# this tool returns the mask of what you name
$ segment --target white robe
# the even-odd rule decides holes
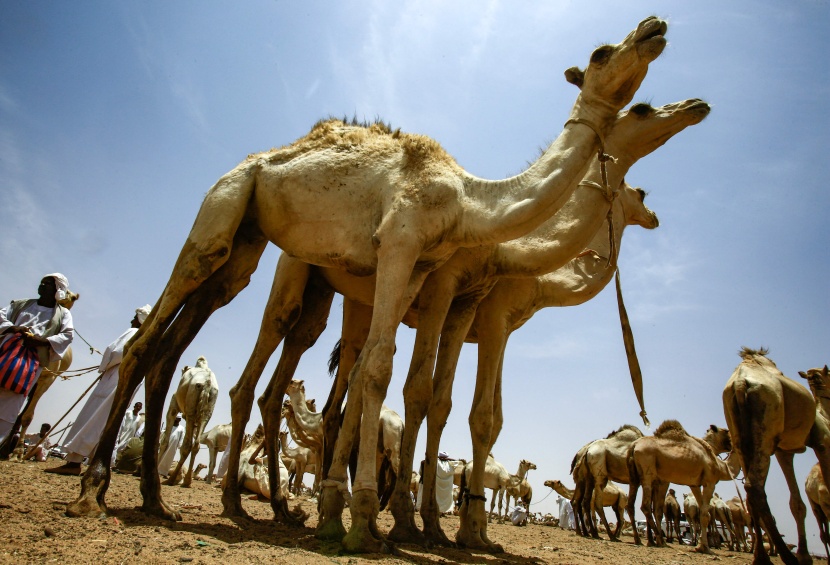
[[[437,463],[435,493],[438,510],[441,513],[446,513],[451,511],[454,503],[453,498],[454,470],[459,466],[463,465],[462,461],[454,460],[443,460],[439,459]],[[423,485],[418,491],[416,502],[416,511],[420,511],[423,493]]]
[[[0,331],[12,326],[29,326],[34,334],[41,336],[50,322],[54,314],[54,308],[40,306],[34,303],[28,307],[21,310],[15,319],[11,320],[7,317],[11,310],[11,304],[7,307],[0,310]],[[4,388],[0,388],[0,441],[3,441],[11,429],[25,402],[26,395],[15,393]],[[50,362],[61,359],[72,342],[74,335],[74,328],[71,313],[65,308],[59,331],[52,336],[46,337],[50,345]],[[3,335],[1,343],[6,341],[11,335]],[[40,376],[41,370],[38,370],[35,381]]]
[[[573,509],[570,501],[561,497],[556,501],[559,505],[559,517],[560,521],[559,526],[564,529],[574,529],[575,523]]]
[[[117,453],[124,450],[129,440],[136,436],[140,426],[143,422],[143,416],[135,414],[132,408],[126,412],[120,428],[118,436],[111,460],[114,465],[116,459]]]
[[[217,480],[223,478],[228,468],[230,452],[230,443],[226,448],[219,462],[215,475]]]
[[[97,446],[109,415],[113,402],[118,381],[118,371],[123,355],[123,348],[132,336],[137,332],[137,328],[130,328],[109,345],[103,355],[102,361],[98,369],[99,373],[103,373],[101,379],[91,393],[72,426],[63,445],[68,452],[67,461],[74,462],[80,462],[85,457],[91,457]]]
[[[169,433],[169,439],[168,446],[165,452],[159,456],[158,473],[163,476],[167,477],[173,462],[178,452],[180,446],[183,440],[185,429],[185,424],[183,420]]]

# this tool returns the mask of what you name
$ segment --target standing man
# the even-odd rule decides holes
[[[178,452],[184,437],[185,427],[180,415],[176,415],[171,429],[164,432],[168,434],[169,439],[167,448],[165,452],[159,456],[158,471],[161,476],[168,478],[169,472],[175,457]]]
[[[109,415],[118,382],[118,371],[123,355],[123,348],[132,337],[149,314],[151,309],[150,304],[135,310],[135,315],[131,322],[131,327],[107,347],[98,370],[102,375],[98,384],[93,391],[72,426],[63,445],[68,452],[65,464],[44,470],[47,472],[68,475],[81,475],[81,464],[85,458],[93,455]]]
[[[57,301],[65,299],[69,281],[61,273],[53,273],[43,277],[38,288],[39,298],[12,301],[9,306],[0,310],[0,343],[4,344],[14,339],[21,339],[25,348],[37,352],[40,365],[31,383],[33,387],[44,366],[53,361],[61,359],[69,347],[74,337],[74,328],[69,310],[59,305]],[[0,388],[0,444],[7,438],[26,399],[27,393]]]

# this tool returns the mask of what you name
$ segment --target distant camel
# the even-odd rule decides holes
[[[824,546],[827,557],[830,564],[830,551],[828,551],[828,544],[830,544],[830,533],[828,530],[828,517],[830,517],[830,493],[823,478],[820,466],[817,462],[812,468],[808,475],[805,485],[805,490],[819,528],[820,538]]]
[[[170,486],[175,484],[182,466],[189,453],[190,464],[181,484],[182,488],[191,486],[195,458],[199,450],[199,440],[202,436],[206,425],[212,415],[218,394],[218,383],[214,374],[208,367],[206,359],[201,356],[197,360],[195,367],[184,366],[182,377],[176,392],[171,399],[166,416],[168,431],[173,429],[173,421],[180,412],[184,415],[186,426],[183,441],[180,448],[180,458],[178,464],[165,483]],[[167,449],[169,436],[166,431],[162,438],[160,454]]]
[[[593,500],[592,512],[600,513],[604,513],[604,507],[611,507],[616,515],[617,523],[613,535],[613,539],[617,539],[624,523],[624,514],[627,502],[627,494],[614,484],[609,482],[602,491],[603,495],[600,501]],[[544,484],[557,492],[568,500],[573,501],[574,491],[566,487],[558,480],[547,480]]]
[[[231,433],[231,424],[219,424],[201,435],[199,439],[199,443],[206,445],[209,451],[209,463],[207,467],[207,473],[205,481],[211,483],[214,478],[214,473],[218,452],[224,452],[228,445]]]
[[[672,533],[674,532],[679,542],[681,537],[679,525],[680,523],[680,506],[676,498],[674,489],[669,489],[664,502],[664,513],[666,524],[666,538],[668,542],[672,542]]]

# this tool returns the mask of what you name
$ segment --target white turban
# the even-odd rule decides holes
[[[63,274],[59,273],[53,273],[44,276],[43,278],[50,277],[54,279],[57,291],[55,297],[58,301],[66,299],[66,292],[69,286],[67,278]]]
[[[135,310],[136,316],[139,322],[143,324],[146,319],[152,310],[152,305],[147,304]]]

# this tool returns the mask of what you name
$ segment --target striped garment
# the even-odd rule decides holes
[[[19,394],[28,394],[36,378],[40,364],[37,352],[26,347],[22,335],[15,333],[8,337],[0,346],[0,387]]]

